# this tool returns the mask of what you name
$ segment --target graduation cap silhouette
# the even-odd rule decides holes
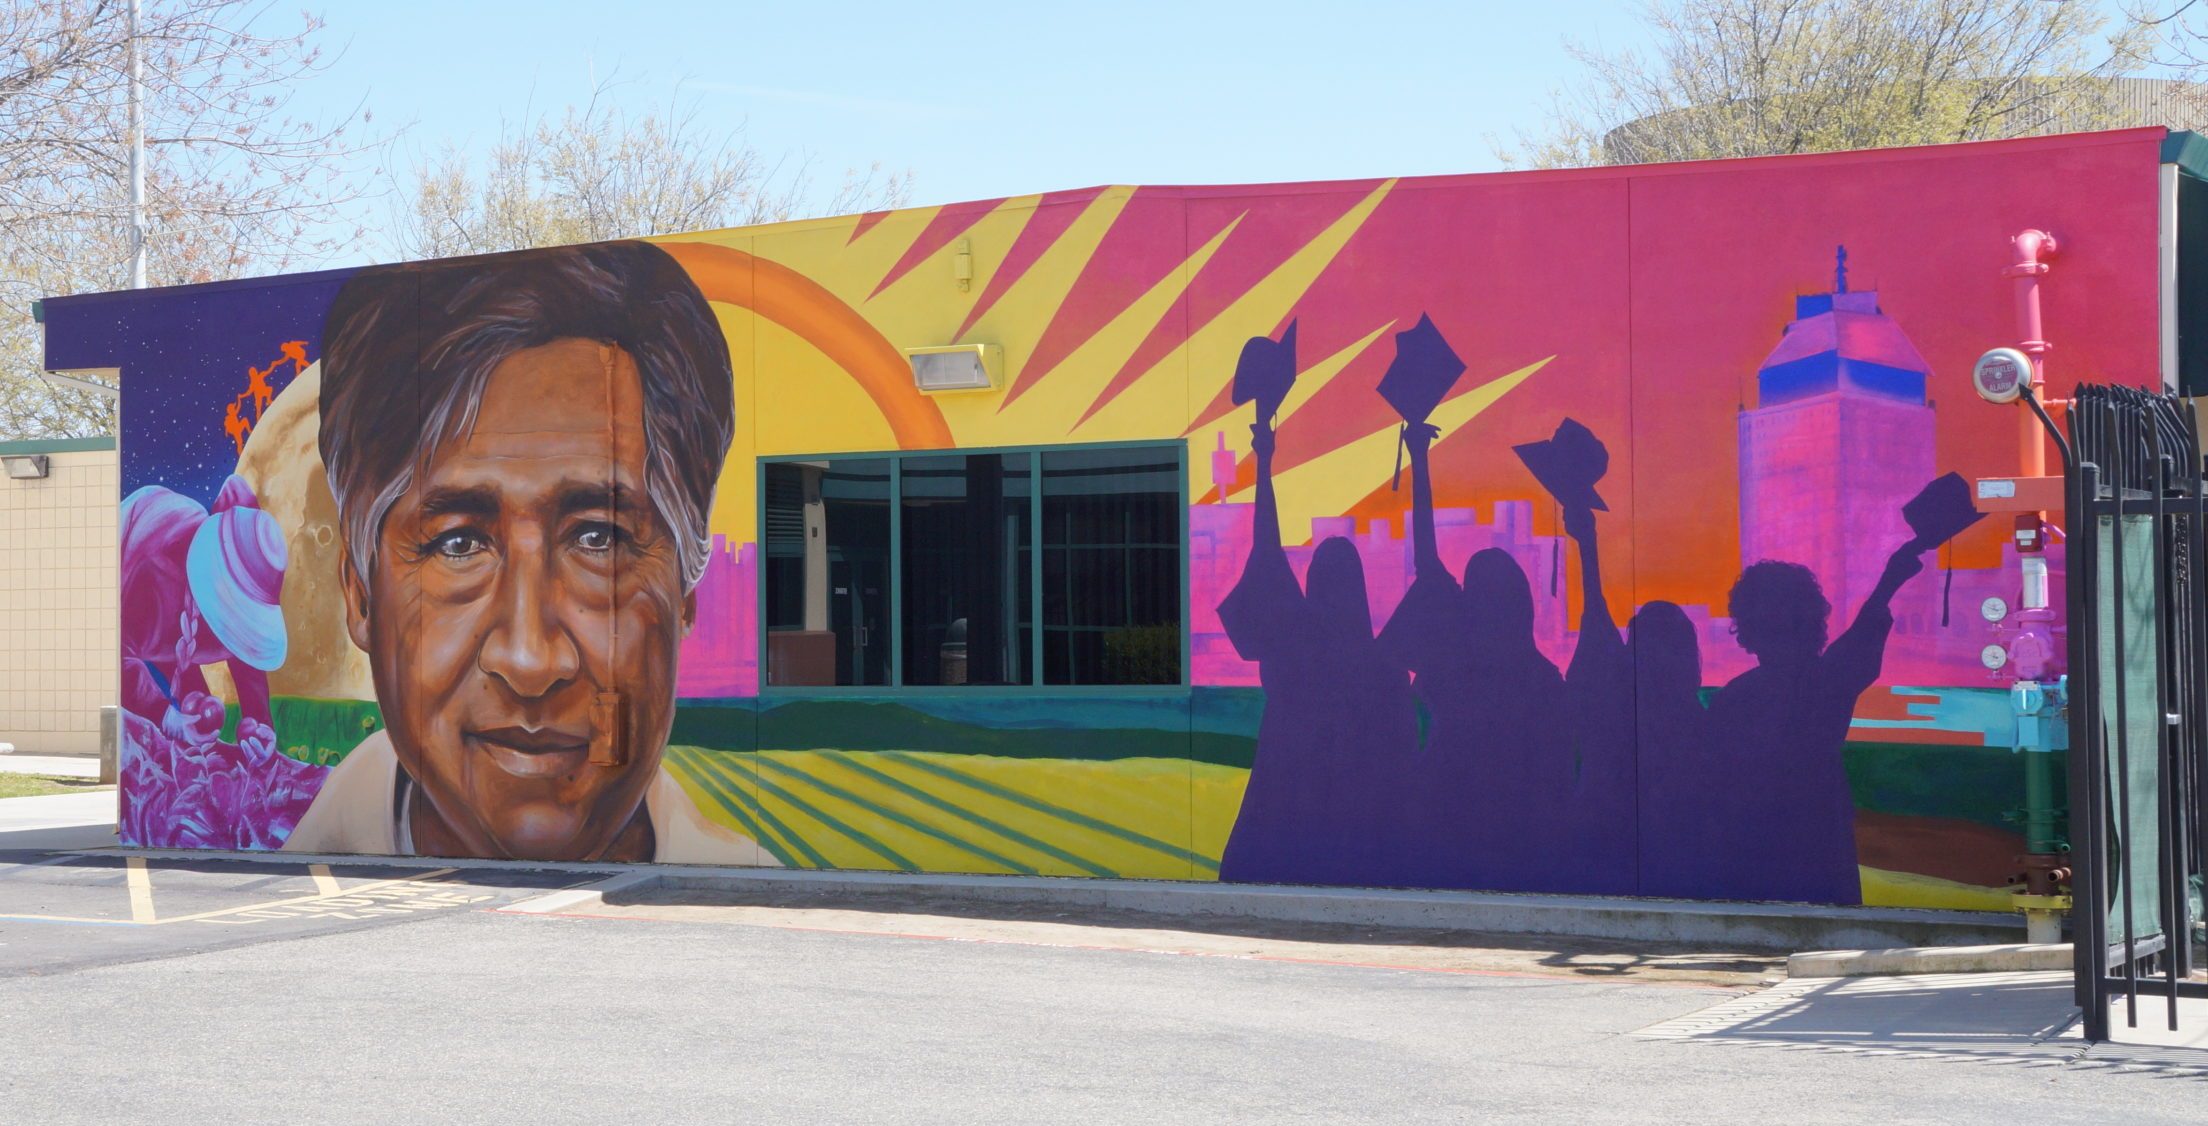
[[[1427,315],[1423,314],[1413,328],[1395,335],[1397,354],[1377,385],[1377,390],[1407,424],[1424,422],[1445,397],[1465,370],[1465,365],[1453,351]]]
[[[1986,514],[1975,509],[1969,485],[1959,474],[1951,472],[1930,483],[1903,507],[1903,515],[1921,548],[1934,549],[1978,522]]]
[[[1915,545],[1920,550],[1933,550],[1979,521],[1986,514],[1976,510],[1969,486],[1959,474],[1951,472],[1934,480],[1903,506],[1903,518],[1913,532]],[[1953,566],[1948,566],[1942,588],[1941,627],[1948,626],[1950,618],[1949,596],[1953,579]]]
[[[1561,504],[1567,507],[1607,511],[1607,505],[1593,487],[1606,473],[1608,466],[1607,450],[1603,443],[1581,423],[1567,417],[1559,425],[1550,439],[1513,446],[1514,451],[1540,484]]]
[[[1258,420],[1269,422],[1285,398],[1296,378],[1296,322],[1292,320],[1277,342],[1263,336],[1253,337],[1246,342],[1239,358],[1233,381],[1231,396],[1235,405],[1256,401]]]

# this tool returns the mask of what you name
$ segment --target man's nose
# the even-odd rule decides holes
[[[516,695],[526,699],[543,697],[576,677],[580,664],[580,651],[558,607],[557,591],[553,591],[548,570],[535,550],[519,550],[507,560],[496,596],[495,620],[481,647],[478,664],[484,672],[505,683]]]

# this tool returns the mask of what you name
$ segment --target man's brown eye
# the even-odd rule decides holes
[[[617,532],[610,527],[603,525],[590,525],[576,532],[575,543],[584,550],[592,552],[602,552],[611,550],[617,542]]]
[[[487,541],[481,536],[472,532],[452,532],[438,537],[430,543],[430,554],[449,559],[460,559],[469,557],[488,549]]]

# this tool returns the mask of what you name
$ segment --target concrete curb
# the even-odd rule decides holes
[[[1840,977],[1956,973],[2067,971],[2073,967],[2073,947],[2069,944],[2003,944],[1990,945],[1818,951],[1792,954],[1787,961],[1790,978],[1836,978]]]
[[[1441,891],[1253,885],[1070,877],[922,874],[868,871],[560,863],[186,850],[121,850],[154,858],[401,867],[542,870],[600,873],[607,878],[589,886],[539,897],[522,905],[534,913],[583,910],[603,903],[607,894],[652,889],[740,893],[746,889],[867,894],[936,894],[977,902],[1067,905],[1187,917],[1236,918],[1400,928],[1576,936],[1710,949],[1789,951],[2006,944],[2023,938],[2024,923],[2019,916],[1982,912]]]
[[[1383,927],[1580,936],[1706,948],[1789,950],[1842,946],[1929,946],[2010,941],[2023,935],[2021,918],[1966,912],[1462,892],[1327,888],[1013,876],[947,876],[892,873],[690,869],[660,872],[656,888],[736,892],[748,888],[937,893],[975,901],[1083,906],[1177,916],[1258,919]]]
[[[606,894],[644,889],[656,885],[659,877],[653,873],[634,872],[614,876],[583,887],[550,893],[502,908],[505,913],[556,914],[603,906]]]

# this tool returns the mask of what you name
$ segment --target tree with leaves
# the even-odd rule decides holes
[[[267,30],[268,6],[258,0],[144,0],[133,38],[128,0],[0,0],[0,438],[86,435],[113,432],[113,411],[101,395],[53,389],[40,380],[41,335],[31,318],[31,304],[44,296],[128,287],[131,277],[129,54],[135,44],[142,73],[149,281],[154,285],[206,281],[275,270],[323,254],[344,237],[330,224],[352,194],[349,158],[363,151],[347,133],[367,122],[363,112],[333,123],[303,119],[290,109],[293,92],[327,65],[315,42],[323,26],[312,17],[280,30]]]
[[[416,165],[396,200],[392,237],[401,258],[441,257],[774,222],[814,214],[836,214],[901,206],[909,197],[910,175],[884,174],[880,165],[846,172],[834,190],[820,193],[809,160],[776,161],[745,142],[740,127],[715,127],[692,103],[674,102],[664,111],[631,112],[614,98],[622,83],[611,80],[596,85],[587,103],[507,127],[481,162],[451,147]]]
[[[1649,0],[1642,16],[1651,38],[1646,49],[1607,52],[1576,43],[1568,47],[1583,70],[1578,83],[1557,95],[1545,130],[1522,135],[1502,156],[1512,164],[1551,167],[1754,156],[1988,139],[2102,127],[2113,119],[2110,80],[2136,59],[2136,33],[2129,27],[2104,37],[2108,21],[2092,4],[2038,0]]]

